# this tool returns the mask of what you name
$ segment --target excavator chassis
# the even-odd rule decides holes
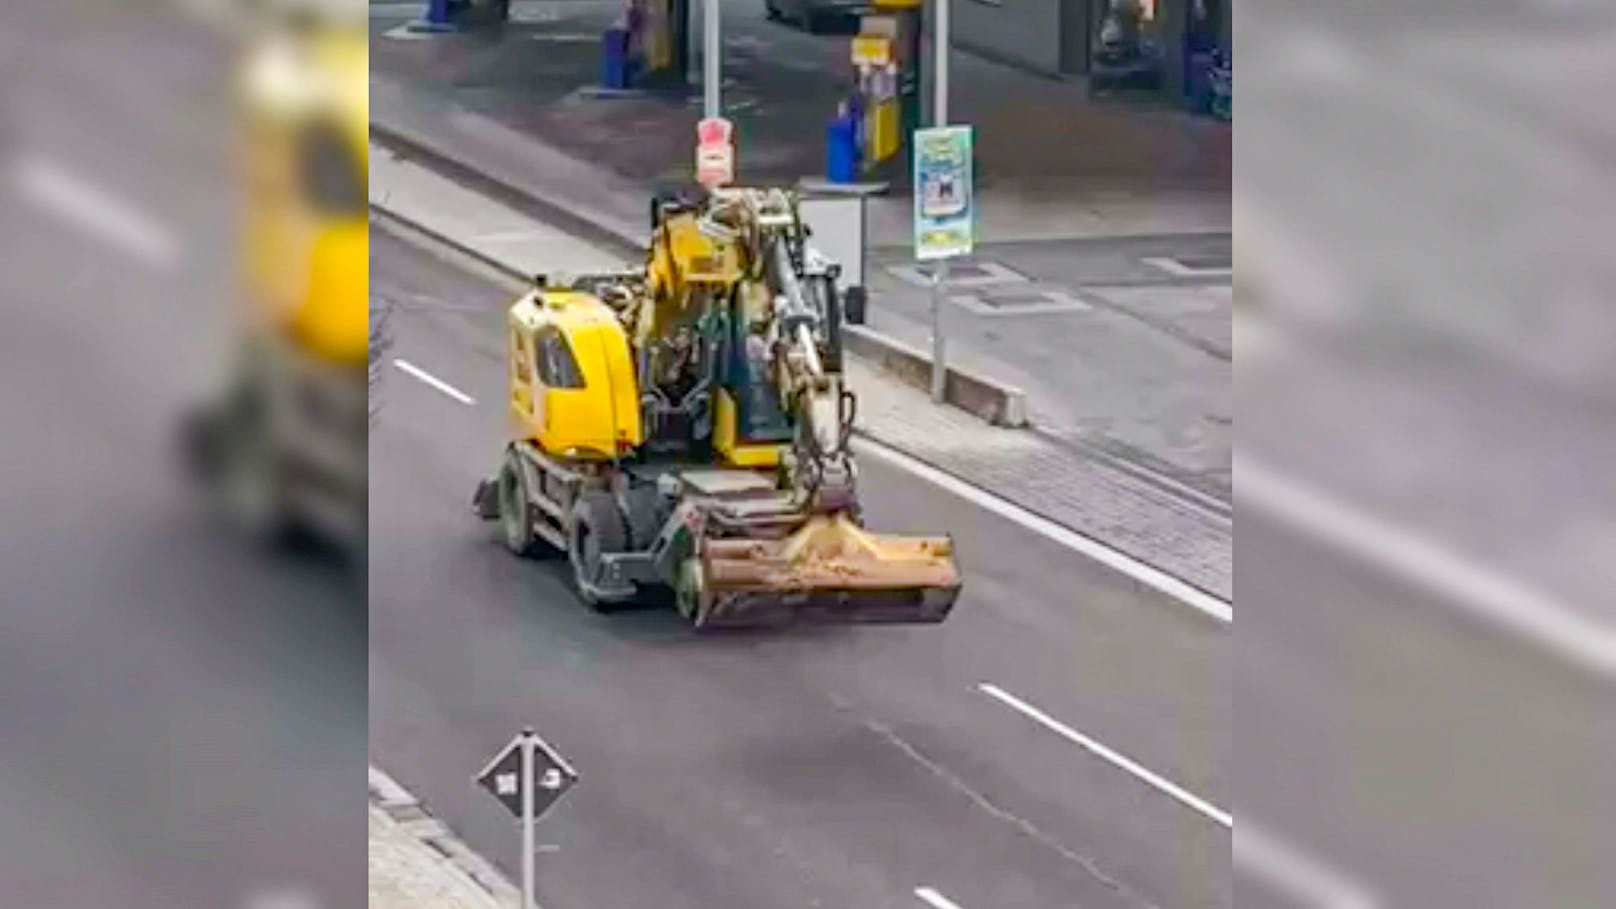
[[[512,443],[499,475],[480,483],[472,506],[481,519],[499,522],[506,545],[522,555],[565,553],[581,600],[602,613],[671,592],[682,614],[698,629],[777,627],[794,624],[933,624],[945,621],[962,587],[950,538],[872,534],[847,515],[811,515],[764,472],[675,463],[584,469],[549,456],[530,443]]]

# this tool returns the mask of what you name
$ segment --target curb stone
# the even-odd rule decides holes
[[[520,893],[491,862],[476,853],[444,824],[432,816],[418,800],[383,771],[371,765],[368,769],[368,806],[372,823],[402,838],[401,849],[410,853],[408,857],[417,874],[435,879],[439,889],[448,889],[464,897],[463,903],[475,909],[519,909]],[[374,863],[376,847],[373,834],[371,848]]]

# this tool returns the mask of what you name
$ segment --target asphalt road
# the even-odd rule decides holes
[[[1241,63],[1248,91],[1241,170],[1262,176],[1246,186],[1240,270],[1270,277],[1251,344],[1240,342],[1241,433],[1238,447],[1241,632],[1235,735],[1244,744],[1235,781],[1237,814],[1258,819],[1391,906],[1603,906],[1616,888],[1608,847],[1616,830],[1611,754],[1616,752],[1616,693],[1610,675],[1570,656],[1611,646],[1611,491],[1605,477],[1616,443],[1610,408],[1609,254],[1578,225],[1608,219],[1611,148],[1582,86],[1609,74],[1615,40],[1608,11],[1579,13],[1575,27],[1489,20],[1499,4],[1462,27],[1396,28],[1370,39],[1355,28],[1291,27]],[[1570,626],[1583,647],[1549,647],[1494,617],[1499,614]],[[1312,514],[1276,506],[1275,476],[1331,505]],[[1254,880],[1272,869],[1241,869],[1240,905],[1267,905]]]
[[[1242,512],[1236,544],[1256,568],[1240,573],[1241,625],[1233,734],[1242,745],[1234,781],[1239,822],[1258,821],[1353,887],[1377,894],[1383,907],[1607,906],[1616,883],[1608,848],[1616,833],[1616,789],[1611,786],[1610,754],[1616,753],[1616,724],[1610,685],[1475,619],[1455,598],[1341,551],[1254,510]],[[1312,888],[1302,894],[1276,889],[1271,867],[1237,871],[1236,902],[1244,909],[1330,906],[1339,890]]]
[[[531,723],[579,769],[583,781],[541,826],[540,901],[551,909],[598,907],[916,907],[915,888],[932,887],[963,908],[1230,907],[1230,831],[1219,822],[980,690],[988,682],[1216,807],[1225,806],[1230,782],[1230,629],[879,460],[863,458],[863,490],[873,526],[955,534],[968,585],[954,616],[944,626],[693,637],[670,613],[653,610],[601,618],[575,603],[560,564],[514,560],[468,512],[473,485],[495,465],[503,436],[502,290],[373,229],[371,291],[391,307],[392,352],[475,399],[469,406],[395,368],[387,370],[371,451],[371,743],[373,760],[506,871],[517,869],[516,826],[470,777],[518,728]]]
[[[323,909],[364,905],[364,832],[356,771],[365,763],[362,592],[340,566],[314,552],[273,559],[240,543],[206,518],[177,472],[171,444],[181,411],[226,359],[229,304],[226,49],[151,3],[28,2],[0,11],[4,187],[0,202],[0,630],[0,850],[0,904],[37,907],[237,907],[276,890]]]
[[[1275,334],[1242,349],[1241,383],[1262,406],[1237,454],[1241,511],[1236,536],[1241,623],[1234,735],[1243,745],[1235,779],[1236,813],[1257,820],[1394,906],[1602,906],[1616,887],[1606,845],[1616,833],[1610,754],[1616,753],[1616,704],[1610,676],[1565,647],[1548,646],[1493,617],[1530,614],[1579,624],[1589,652],[1608,615],[1608,561],[1595,555],[1604,490],[1590,483],[1612,442],[1607,420],[1576,399],[1558,395],[1507,359],[1481,356],[1436,333],[1398,332],[1361,320],[1330,330]],[[1300,510],[1285,504],[1276,477],[1328,505]],[[1270,906],[1241,889],[1240,905]]]

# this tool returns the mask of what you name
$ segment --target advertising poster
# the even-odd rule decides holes
[[[914,231],[916,258],[921,261],[943,259],[972,254],[974,246],[974,214],[972,178],[972,128],[968,126],[952,126],[917,130],[914,135]]]

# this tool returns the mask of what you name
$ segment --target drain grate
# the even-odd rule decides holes
[[[1023,284],[1028,282],[1026,276],[1000,263],[988,261],[969,261],[951,263],[948,270],[948,283],[950,288],[973,288],[1012,284]],[[935,266],[929,263],[911,265],[889,266],[886,270],[895,277],[914,286],[931,288]]]
[[[955,304],[983,316],[1015,316],[1088,311],[1092,307],[1063,288],[1017,288],[1005,290],[986,290],[973,294],[955,295],[950,298]]]

